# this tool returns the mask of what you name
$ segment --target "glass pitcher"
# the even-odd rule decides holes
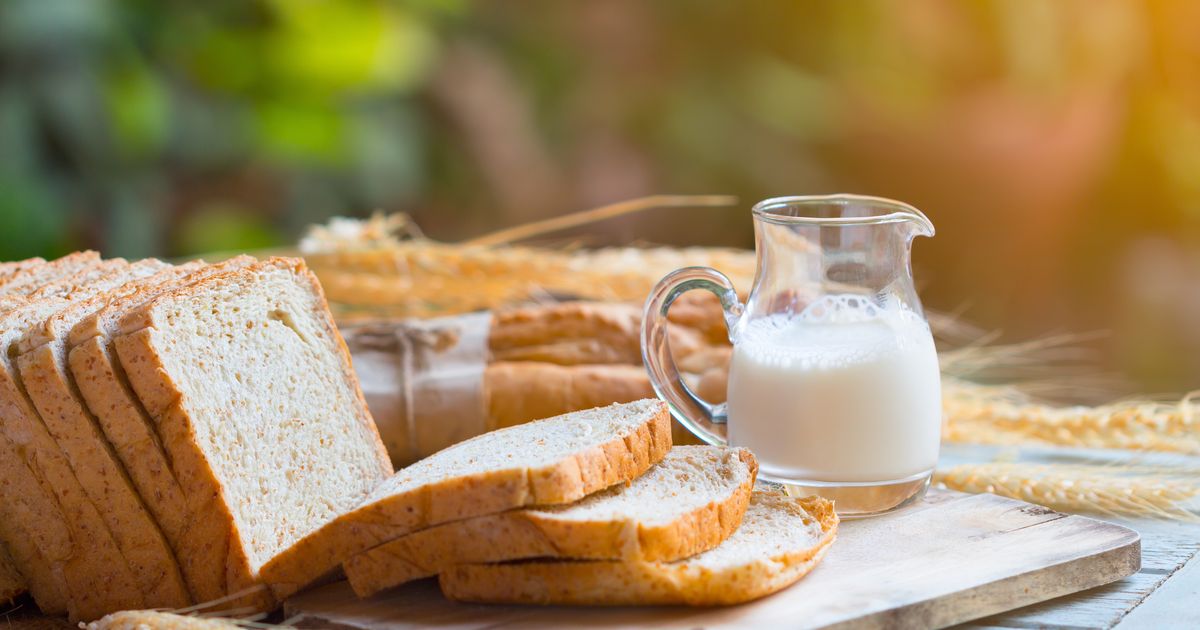
[[[910,253],[914,237],[934,235],[932,223],[915,207],[889,199],[852,195],[769,198],[753,207],[757,257],[756,279],[744,306],[728,277],[708,267],[682,268],[661,279],[646,303],[642,332],[643,357],[656,393],[668,403],[675,418],[704,442],[748,447],[758,458],[761,479],[782,483],[794,495],[818,494],[834,500],[841,516],[860,516],[888,512],[921,498],[938,458],[941,429],[941,386],[937,353],[911,278]],[[669,351],[667,309],[680,294],[693,289],[709,290],[720,298],[733,347],[725,404],[713,404],[698,397],[684,382]]]

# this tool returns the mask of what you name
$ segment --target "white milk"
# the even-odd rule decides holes
[[[729,443],[753,450],[764,474],[775,479],[826,482],[878,482],[898,480],[930,471],[936,464],[940,442],[941,412],[940,370],[930,330],[924,319],[905,309],[880,309],[855,296],[834,294],[811,305],[800,315],[774,315],[751,321],[737,336],[728,385]]]

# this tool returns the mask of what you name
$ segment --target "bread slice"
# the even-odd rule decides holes
[[[492,603],[595,605],[730,605],[757,599],[783,589],[805,576],[820,560],[836,536],[838,520],[830,501],[816,497],[796,499],[774,490],[754,492],[741,526],[720,546],[691,558],[672,562],[549,562],[541,561],[494,564],[460,565],[440,574],[441,591],[451,600]]]
[[[300,260],[276,258],[159,295],[124,316],[115,345],[124,371],[147,412],[151,415],[185,494],[196,527],[212,528],[205,534],[214,544],[210,553],[180,560],[203,565],[196,570],[224,576],[226,593],[237,592],[257,584],[261,566],[304,537],[363,501],[371,490],[392,473],[391,465],[358,387],[343,340],[336,329],[318,282]],[[269,607],[274,604],[264,589],[250,605]]]
[[[665,404],[657,400],[644,400],[567,414],[481,435],[443,450],[404,469],[377,487],[364,502],[283,551],[263,568],[263,576],[280,598],[292,593],[329,572],[349,558],[379,544],[433,525],[534,505],[554,505],[574,502],[593,492],[637,478],[665,456],[670,447],[670,422]]]
[[[176,276],[180,271],[158,261],[143,261],[130,266],[127,274],[110,290],[77,300],[30,327],[14,346],[17,366],[27,394],[49,431],[64,453],[93,503],[97,505],[124,556],[129,564],[150,607],[184,607],[193,602],[183,582],[175,556],[156,520],[132,482],[112,446],[84,404],[67,364],[66,337],[73,326],[111,300],[134,293],[155,279]],[[200,265],[183,268],[183,273]],[[154,495],[146,495],[154,502]]]
[[[20,295],[47,284],[94,267],[100,262],[99,254],[93,251],[86,251],[74,253],[40,265],[33,265],[15,272],[0,281],[0,296],[7,295]]]
[[[187,264],[157,274],[136,286],[132,292],[110,300],[102,307],[74,325],[68,338],[70,368],[79,391],[165,535],[179,561],[185,583],[196,601],[205,602],[225,596],[225,570],[200,573],[198,564],[184,559],[212,554],[214,542],[226,540],[227,534],[214,535],[194,519],[190,513],[182,486],[159,438],[155,425],[134,394],[116,357],[111,338],[119,331],[119,320],[131,310],[160,295],[254,263],[253,257],[241,256],[215,265]]]
[[[25,465],[42,490],[40,494],[21,494],[29,489],[6,488],[5,501],[20,496],[29,512],[16,525],[32,536],[40,552],[66,580],[69,595],[68,614],[74,619],[91,619],[115,610],[145,607],[144,599],[129,567],[100,513],[105,506],[92,503],[80,482],[90,480],[90,473],[78,479],[65,455],[48,431],[29,399],[8,350],[25,329],[71,304],[73,299],[81,299],[120,284],[127,278],[129,264],[119,260],[100,263],[29,293],[37,297],[16,308],[0,312],[0,432],[6,438],[0,446],[7,449],[0,459],[10,458]]]
[[[0,605],[5,605],[10,603],[16,598],[27,592],[26,581],[14,564],[12,559],[4,546],[0,545]]]
[[[582,559],[668,561],[688,557],[715,547],[729,536],[741,521],[755,481],[757,462],[747,449],[708,446],[675,446],[661,462],[627,485],[619,484],[569,505],[518,510],[446,523],[413,533],[355,556],[344,563],[344,571],[356,593],[365,598],[383,589],[439,573],[457,564],[490,563],[536,557]]]

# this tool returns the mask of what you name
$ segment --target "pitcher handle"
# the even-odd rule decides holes
[[[703,441],[715,445],[727,445],[724,425],[727,420],[726,405],[709,403],[695,394],[683,380],[670,351],[667,314],[672,303],[682,294],[692,289],[704,289],[718,296],[725,315],[725,323],[731,334],[744,309],[729,278],[717,270],[707,267],[687,267],[672,272],[659,281],[647,300],[643,315],[641,337],[643,359],[656,394],[667,403],[673,416],[686,428]]]

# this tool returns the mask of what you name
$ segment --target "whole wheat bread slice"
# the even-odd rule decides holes
[[[213,545],[228,539],[227,524],[216,523],[216,530],[202,519],[211,511],[194,515],[189,512],[185,494],[151,419],[132,390],[115,354],[112,337],[119,332],[119,320],[131,310],[160,295],[186,287],[216,275],[242,268],[256,262],[252,257],[243,256],[212,265],[184,265],[158,274],[133,288],[133,292],[110,300],[102,307],[74,325],[68,338],[70,368],[79,391],[162,530],[180,562],[183,578],[195,600],[205,602],[224,597],[225,569],[203,573],[199,571],[201,564],[182,560],[217,553]]]
[[[344,563],[345,574],[360,598],[415,579],[435,575],[457,564],[492,563],[533,557],[637,561],[670,561],[688,557],[717,546],[737,528],[746,509],[757,472],[757,462],[747,449],[707,446],[676,446],[656,465],[628,485],[620,484],[565,506],[516,510],[443,524],[405,536],[358,555]]]
[[[205,564],[200,570],[225,576],[225,592],[233,593],[258,584],[260,567],[299,540],[360,503],[393,470],[358,387],[348,355],[316,279],[298,259],[271,259],[157,296],[124,316],[115,344],[121,364],[135,392],[154,421],[196,521],[220,525],[212,534],[213,552],[180,561]],[[270,607],[274,603],[263,588],[249,605]]]
[[[656,400],[645,400],[576,412],[484,434],[445,449],[402,470],[374,489],[364,502],[281,552],[262,569],[263,576],[280,598],[288,595],[335,569],[343,561],[374,546],[433,525],[534,505],[554,505],[574,502],[593,492],[636,478],[664,457],[670,448],[670,421],[664,404]]]
[[[111,532],[135,574],[148,606],[174,608],[188,606],[192,601],[181,575],[174,553],[151,510],[129,476],[113,447],[84,403],[67,364],[66,338],[74,325],[110,301],[133,294],[156,279],[171,277],[198,268],[199,264],[176,269],[159,261],[150,260],[132,264],[119,284],[85,299],[78,299],[30,327],[14,346],[21,380],[31,401],[83,484],[84,489],[105,518]],[[149,500],[157,506],[156,496],[148,493]]]
[[[795,500],[778,491],[755,491],[740,527],[720,546],[696,556],[673,562],[553,562],[539,561],[498,564],[460,565],[440,574],[441,591],[450,599],[469,602],[567,605],[730,605],[757,599],[783,589],[805,576],[821,559],[836,536],[838,521],[831,502],[814,496]]]
[[[142,593],[101,512],[106,507],[92,503],[81,482],[89,482],[90,474],[79,478],[31,403],[8,350],[28,327],[70,305],[74,299],[82,299],[122,282],[128,271],[128,263],[118,260],[96,263],[61,280],[45,285],[28,295],[35,297],[16,308],[0,311],[0,430],[6,438],[0,445],[7,449],[3,456],[25,465],[42,490],[40,494],[23,494],[31,489],[6,488],[6,501],[19,494],[29,512],[16,525],[31,535],[43,557],[65,578],[69,595],[68,614],[74,619],[91,619],[115,610],[145,607]]]

